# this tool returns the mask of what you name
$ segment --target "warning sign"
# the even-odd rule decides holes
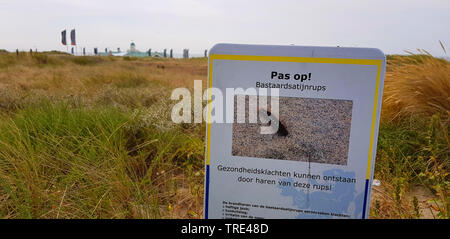
[[[385,56],[379,49],[366,48],[318,47],[219,44],[210,49],[208,81],[210,90],[208,95],[207,118],[205,200],[205,218],[367,218],[375,159],[385,67]]]

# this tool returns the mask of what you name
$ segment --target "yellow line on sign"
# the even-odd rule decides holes
[[[212,100],[212,91],[210,90],[208,96],[208,118],[206,124],[207,122],[207,165],[210,165],[210,153],[211,149],[210,145],[211,133],[211,117],[212,119],[211,110],[211,104],[210,104]],[[213,72],[212,64],[213,58],[210,58],[209,67],[209,86],[208,84],[209,89],[213,88],[212,87],[212,70]]]
[[[374,100],[373,112],[371,129],[370,144],[369,149],[367,173],[366,174],[366,179],[369,179],[370,177],[371,165],[372,155],[374,143],[374,134],[375,130],[376,118],[377,102],[378,98],[379,84],[381,67],[381,63],[378,64],[377,77],[376,86]]]
[[[230,60],[253,61],[260,61],[283,62],[290,62],[313,63],[317,63],[340,64],[346,64],[369,65],[377,65],[381,63],[381,60],[367,59],[358,59],[336,58],[328,58],[306,57],[296,57],[274,56],[264,56],[242,55],[229,55],[211,54],[210,57],[213,60]]]

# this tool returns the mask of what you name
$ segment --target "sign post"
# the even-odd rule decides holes
[[[209,52],[208,86],[224,92],[223,108],[228,108],[225,122],[217,124],[218,108],[217,94],[210,93],[207,114],[205,194],[204,218],[368,218],[370,196],[375,160],[385,68],[385,56],[379,49],[366,48],[279,46],[217,44]],[[262,127],[276,127],[274,132],[264,133]],[[278,93],[274,95],[264,94],[264,90]],[[257,113],[256,118],[251,115]]]

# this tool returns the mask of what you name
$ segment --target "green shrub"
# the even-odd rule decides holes
[[[16,56],[12,54],[0,54],[0,68],[3,68],[16,64],[17,62]]]
[[[72,62],[78,65],[86,66],[89,65],[93,65],[104,62],[104,60],[102,57],[92,56],[71,56],[70,59]]]
[[[32,55],[32,59],[38,64],[47,64],[49,62],[49,58],[47,54],[41,53],[35,53],[33,54]]]
[[[124,59],[122,60],[127,61],[135,61],[139,59],[136,57],[132,57],[126,56],[122,58]]]
[[[145,86],[148,83],[145,77],[140,75],[129,73],[125,74],[121,74],[114,77],[115,79],[115,83],[113,84],[119,88],[136,88],[141,86]]]

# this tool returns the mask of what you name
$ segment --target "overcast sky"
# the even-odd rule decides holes
[[[442,41],[450,52],[450,0],[272,0],[166,0],[162,1],[140,0],[117,1],[113,0],[0,0],[0,49],[16,50],[14,49],[63,50],[67,49],[60,43],[61,30],[76,28],[78,45],[92,51],[93,46],[102,51],[107,47],[113,49],[119,47],[124,50],[128,49],[131,41],[135,42],[138,49],[144,51],[150,48],[160,51],[164,48],[173,48],[175,52],[181,52],[183,48],[189,48],[191,53],[199,53],[217,43],[291,44],[300,45],[374,47],[379,48],[386,53],[403,53],[404,50],[425,49],[438,56],[444,55],[438,41]]]

